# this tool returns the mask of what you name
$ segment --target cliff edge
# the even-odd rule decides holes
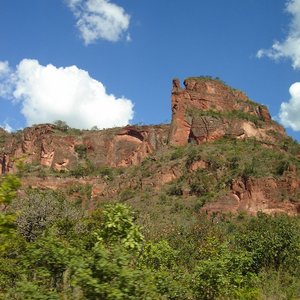
[[[274,131],[279,136],[285,137],[285,133],[284,128],[272,120],[267,107],[250,100],[244,93],[228,86],[218,79],[213,79],[209,77],[193,77],[185,79],[183,90],[178,79],[173,79],[172,98],[172,120],[169,138],[169,143],[174,146],[180,146],[189,143],[193,143],[200,144],[204,142],[216,140],[223,137],[227,137],[241,139],[252,137],[256,138],[257,140],[275,142]]]

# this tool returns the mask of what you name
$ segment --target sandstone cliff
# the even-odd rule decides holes
[[[23,181],[23,187],[59,189],[70,191],[70,187],[87,186],[90,190],[90,194],[84,205],[92,209],[96,204],[113,199],[124,201],[132,201],[133,206],[138,204],[145,195],[150,193],[153,199],[159,199],[164,192],[173,197],[181,197],[184,202],[201,200],[202,206],[199,210],[209,213],[236,213],[244,211],[253,215],[259,211],[271,214],[284,212],[292,215],[300,213],[300,146],[287,137],[282,126],[273,121],[266,107],[252,101],[242,92],[229,87],[220,80],[207,77],[187,78],[182,89],[179,80],[173,80],[172,97],[172,121],[170,125],[141,126],[130,126],[101,130],[81,130],[61,128],[52,124],[41,124],[10,134],[0,128],[0,174],[16,172],[18,160],[30,167]],[[90,174],[72,173],[77,168],[92,165],[94,172]],[[36,169],[44,172],[31,172]]]
[[[3,173],[14,171],[16,167],[15,162],[19,159],[28,164],[39,164],[51,168],[58,171],[63,170],[67,171],[75,168],[83,157],[87,160],[91,161],[95,167],[103,166],[116,167],[125,167],[138,164],[147,156],[167,143],[167,139],[169,128],[167,125],[157,126],[129,126],[122,128],[117,128],[98,131],[83,131],[75,130],[67,132],[61,130],[52,124],[43,124],[24,129],[23,131],[16,133],[10,135],[4,132],[0,132],[0,138],[2,138],[0,161],[1,167],[0,172]]]
[[[172,99],[172,120],[169,139],[170,144],[175,146],[184,145],[189,142],[194,142],[198,144],[208,141],[212,141],[225,136],[239,139],[243,138],[254,137],[259,140],[263,140],[274,141],[274,136],[270,135],[270,132],[274,131],[283,136],[285,135],[284,130],[281,126],[273,122],[267,108],[252,101],[242,92],[225,85],[222,81],[208,77],[199,77],[197,78],[189,78],[184,81],[184,89],[180,88],[180,83],[178,79],[173,80]]]

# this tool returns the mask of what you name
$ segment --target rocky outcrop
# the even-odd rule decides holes
[[[65,189],[73,185],[87,185],[91,187],[89,208],[93,208],[93,201],[102,201],[110,199],[116,199],[129,190],[142,193],[151,191],[155,194],[182,177],[185,172],[195,172],[210,168],[210,162],[199,158],[187,166],[182,158],[160,161],[158,156],[153,156],[148,160],[144,160],[150,155],[168,146],[180,146],[188,143],[200,144],[226,137],[234,139],[254,138],[264,142],[262,147],[270,147],[276,151],[282,151],[277,142],[286,137],[284,129],[272,120],[267,108],[250,100],[244,93],[229,87],[219,80],[206,77],[189,78],[184,81],[185,88],[181,88],[179,80],[173,80],[172,97],[172,125],[140,126],[130,126],[101,130],[81,130],[62,128],[52,124],[37,125],[11,134],[0,128],[0,174],[16,171],[18,161],[31,165],[40,165],[61,172],[75,170],[77,167],[91,165],[97,168],[104,167],[127,167],[143,163],[140,168],[132,168],[135,174],[131,174],[131,169],[124,170],[112,179],[107,179],[100,171],[96,177],[87,176],[76,178],[57,178],[53,176],[45,176],[35,177],[31,174],[23,179],[24,187]],[[283,177],[247,178],[239,177],[232,180],[230,188],[226,185],[221,196],[210,203],[206,203],[201,210],[210,214],[220,212],[236,213],[244,211],[251,214],[255,214],[260,211],[271,214],[284,212],[291,215],[300,213],[299,199],[300,195],[300,181],[297,175],[297,168],[290,164]],[[187,183],[182,186],[182,197],[194,197],[190,187]],[[42,174],[45,169],[38,167]]]
[[[16,161],[21,159],[24,163],[31,164],[39,164],[60,171],[74,169],[81,161],[89,161],[96,167],[102,166],[117,167],[125,167],[139,164],[146,157],[153,152],[166,145],[168,136],[169,129],[169,125],[155,126],[130,126],[99,131],[82,131],[76,130],[72,132],[67,132],[59,130],[55,125],[49,124],[43,124],[24,129],[24,131],[10,135],[5,142],[0,154],[0,168],[2,173],[5,173],[16,170]],[[81,149],[82,153],[77,149]]]
[[[222,137],[241,138],[254,137],[259,140],[264,140],[273,141],[274,137],[270,135],[270,131],[275,131],[280,135],[285,136],[284,128],[272,121],[267,108],[252,101],[242,92],[229,87],[219,80],[203,77],[186,79],[184,82],[185,89],[181,89],[179,80],[173,80],[172,99],[172,121],[170,130],[169,141],[170,144],[176,146],[184,145],[190,142],[199,144],[204,142],[216,140]]]
[[[213,202],[206,204],[201,210],[210,213],[237,213],[244,212],[255,216],[259,211],[268,214],[278,214],[285,213],[291,215],[296,215],[300,213],[300,204],[298,200],[300,195],[300,181],[297,177],[286,174],[283,179],[272,178],[238,178],[234,180],[231,185],[230,192]]]
[[[242,139],[250,137],[254,137],[259,140],[270,142],[275,141],[275,132],[277,137],[285,135],[284,128],[272,121],[267,108],[252,101],[243,93],[226,85],[219,80],[206,77],[189,78],[184,81],[185,88],[181,89],[179,80],[173,80],[172,97],[172,120],[171,125],[155,126],[129,126],[98,131],[85,131],[60,129],[52,124],[46,124],[34,126],[10,135],[3,130],[0,131],[0,172],[4,173],[16,170],[15,162],[19,159],[26,163],[33,164],[38,164],[61,171],[74,169],[82,159],[84,153],[84,159],[92,162],[94,166],[125,167],[138,164],[145,158],[168,143],[173,146],[178,146],[190,143],[200,144],[204,142],[216,140],[223,137]],[[77,149],[85,152],[80,154]]]

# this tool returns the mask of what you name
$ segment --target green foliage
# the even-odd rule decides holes
[[[70,172],[70,175],[75,177],[78,178],[84,177],[90,175],[94,172],[94,167],[88,162],[84,163],[86,164],[79,164],[74,170],[73,168]]]
[[[119,201],[124,202],[134,197],[136,193],[131,189],[127,188],[123,190],[122,190],[119,195]]]
[[[226,85],[225,82],[218,77],[215,77],[208,75],[205,76],[191,77],[186,78],[185,80],[189,80],[204,81],[204,82],[207,81],[216,81],[224,85]]]
[[[130,210],[128,206],[119,203],[115,205],[107,205],[103,213],[104,218],[102,227],[98,239],[111,242],[120,242],[126,248],[133,250],[140,250],[142,247],[142,243],[144,238],[140,231],[139,227],[134,223],[134,217]]]
[[[287,137],[282,141],[280,145],[281,149],[282,149],[291,154],[296,156],[300,154],[300,146],[298,142],[289,137]]]
[[[202,196],[214,190],[216,183],[215,177],[210,173],[206,170],[205,170],[200,169],[195,172],[190,180],[190,189],[192,194],[196,194],[198,196]]]
[[[200,249],[200,255],[203,258],[197,266],[195,270],[195,286],[194,288],[198,299],[215,299],[222,295],[223,297],[226,296],[230,299],[235,297],[239,290],[252,283],[255,275],[249,272],[252,261],[251,256],[246,254],[245,252],[237,252],[231,250],[228,244],[220,244],[220,242],[214,239],[211,239],[206,242],[205,247],[206,248]]]
[[[15,221],[16,217],[15,214],[7,212],[3,210],[0,213],[0,253],[6,251],[13,242],[16,236],[16,228]],[[9,174],[2,177],[0,181],[0,206],[3,205],[5,209],[16,198],[17,194],[17,190],[21,185],[20,179],[14,175]]]
[[[29,281],[21,281],[16,283],[16,286],[10,289],[9,290],[6,295],[3,299],[6,300],[60,300],[59,296],[56,292],[47,290],[48,289],[41,288],[40,286],[33,282]]]
[[[114,170],[111,168],[104,166],[102,167],[100,167],[95,170],[95,173],[98,174],[105,179],[110,181],[113,180],[114,176]]]
[[[78,144],[77,146],[76,144],[74,149],[77,154],[78,154],[78,158],[81,159],[85,159],[87,155],[87,147],[83,144]]]
[[[67,195],[72,196],[77,195],[78,199],[77,197],[79,203],[83,203],[81,202],[87,199],[88,200],[92,199],[91,198],[92,192],[92,185],[88,184],[75,184],[67,187],[66,191],[67,193]]]
[[[162,192],[160,197],[153,199],[153,195],[149,192],[143,201],[136,196],[127,202],[139,201],[139,215],[134,214],[128,206],[121,203],[110,204],[90,212],[83,212],[78,206],[67,201],[60,193],[44,192],[31,190],[8,205],[7,212],[0,214],[0,299],[7,299],[165,299],[252,299],[298,299],[300,295],[299,285],[300,279],[300,228],[299,217],[277,216],[272,217],[261,214],[257,217],[216,215],[211,217],[204,214],[197,218],[194,212],[196,203],[211,201],[227,174],[240,174],[248,164],[253,168],[257,177],[265,168],[243,155],[244,151],[253,152],[263,157],[267,154],[257,144],[237,142],[233,154],[225,157],[222,152],[229,150],[221,143],[193,151],[189,148],[182,150],[182,168],[186,171],[176,184],[180,184],[182,190],[195,185],[195,195],[183,199],[179,197],[168,197]],[[186,159],[197,160],[197,156],[208,163],[208,168],[191,172],[187,170]],[[151,210],[150,226],[142,229],[137,222],[141,222],[142,207],[148,208],[156,205],[157,211]],[[67,190],[70,195],[77,194],[83,198],[87,192],[83,185],[73,185]],[[278,156],[273,156],[270,161],[278,161]],[[172,226],[164,222],[168,217]],[[17,217],[10,213],[12,211],[17,211]],[[232,159],[238,153],[239,160]],[[274,164],[273,173],[279,164]],[[160,229],[155,228],[162,223]],[[283,159],[289,158],[284,154]],[[148,239],[152,235],[155,239]]]
[[[290,162],[284,159],[283,159],[279,161],[277,166],[276,168],[276,172],[279,176],[283,175],[286,170],[288,170],[290,163]]]
[[[56,125],[56,127],[60,130],[64,132],[68,131],[69,128],[70,130],[70,128],[66,122],[61,120],[57,120],[52,123],[55,125]]]
[[[73,284],[81,287],[84,299],[109,299],[113,300],[134,299],[159,299],[159,295],[156,293],[155,288],[152,283],[151,278],[147,273],[136,268],[131,263],[132,257],[122,246],[105,247],[102,241],[98,241],[90,251],[85,253],[75,260],[72,263]]]
[[[156,243],[150,242],[144,245],[143,253],[141,259],[141,263],[152,269],[156,270],[167,269],[171,269],[176,267],[178,252],[173,249],[166,240],[162,240]]]
[[[0,252],[5,251],[8,249],[13,240],[16,236],[16,226],[15,222],[16,218],[15,214],[5,213],[0,213]]]
[[[227,112],[223,112],[212,110],[191,110],[186,113],[190,116],[197,117],[201,116],[210,117],[218,119],[231,120],[237,120],[235,119],[245,120],[254,123],[257,127],[261,127],[262,126],[264,122],[256,115],[246,112],[239,110],[235,110]]]
[[[170,159],[173,160],[179,159],[183,157],[184,152],[184,148],[182,147],[177,147],[179,148],[175,148],[171,154]]]
[[[186,163],[186,167],[187,169],[196,161],[200,160],[201,156],[199,152],[197,150],[199,149],[197,149],[193,147],[194,148],[191,148],[187,155]]]
[[[180,181],[177,181],[173,182],[170,186],[167,191],[167,194],[171,196],[180,196],[183,194],[182,183]]]
[[[273,270],[263,270],[259,275],[259,280],[258,285],[260,289],[260,294],[264,296],[264,299],[299,299],[300,293],[300,278],[292,275],[291,273],[285,270],[281,270],[277,271]]]
[[[295,223],[294,220],[286,216],[279,216],[275,218],[260,213],[257,218],[254,218],[249,221],[242,230],[239,235],[238,242],[242,247],[252,254],[253,259],[253,263],[252,267],[255,272],[263,268],[273,268],[278,271],[281,268],[287,269],[292,266],[294,272],[300,272],[300,234],[299,236],[300,228],[299,224]]]
[[[50,281],[51,285],[59,290],[61,289],[63,282],[63,276],[65,271],[66,271],[71,257],[72,251],[68,243],[53,235],[51,234],[45,236],[38,239],[33,243],[28,243],[26,251],[23,259],[23,263],[27,270],[27,279],[29,280],[34,278],[34,281],[42,286],[47,286]]]
[[[16,197],[17,191],[17,190],[21,185],[20,179],[14,175],[9,174],[5,176],[3,176],[0,180],[0,204],[9,205],[14,198]]]

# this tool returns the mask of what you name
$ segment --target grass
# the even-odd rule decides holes
[[[197,118],[198,117],[206,116],[218,119],[237,120],[235,119],[241,120],[245,120],[253,123],[258,127],[262,127],[264,123],[262,119],[255,115],[238,110],[234,110],[229,112],[223,112],[211,110],[205,110],[207,111],[201,110],[188,110],[187,113],[188,116]]]
[[[215,77],[208,75],[204,76],[188,77],[184,80],[186,81],[193,80],[206,82],[204,81],[216,81],[220,83],[222,83],[222,84],[227,86],[225,82],[218,77]]]

